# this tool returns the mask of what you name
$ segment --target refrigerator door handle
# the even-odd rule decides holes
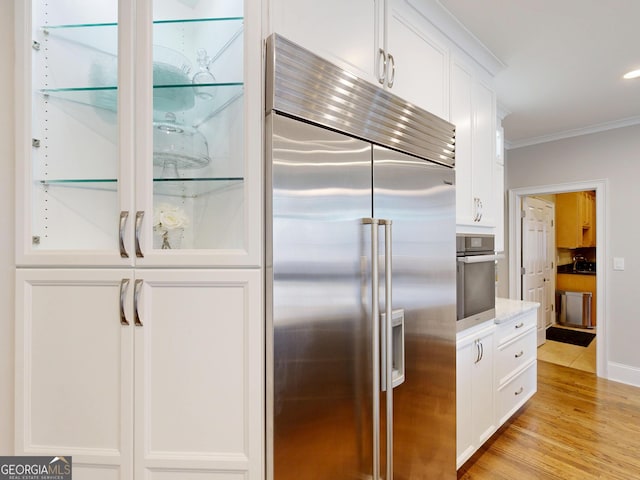
[[[384,368],[386,389],[386,479],[393,479],[393,368],[393,335],[392,294],[392,220],[380,220],[380,224],[384,225],[385,239],[385,251],[384,255],[385,275],[385,313],[386,321],[384,326],[385,332],[385,364]]]
[[[378,256],[378,232],[379,220],[374,218],[363,218],[362,224],[367,225],[371,225],[371,322],[372,332],[372,403],[373,435],[372,450],[373,448],[372,480],[380,480],[380,450],[381,446],[380,437],[380,335],[379,308],[379,279]]]

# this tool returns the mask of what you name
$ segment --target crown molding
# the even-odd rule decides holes
[[[559,140],[611,130],[640,124],[640,116],[635,116],[624,119],[598,124],[577,129],[572,129],[552,134],[514,141],[505,141],[505,149],[510,150]]]

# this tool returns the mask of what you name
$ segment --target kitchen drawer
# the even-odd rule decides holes
[[[531,328],[535,328],[537,323],[537,309],[534,309],[517,316],[506,322],[498,324],[498,327],[496,333],[496,341],[498,346],[499,346],[513,339],[527,331]]]
[[[501,425],[509,419],[515,412],[519,408],[537,391],[537,364],[535,359],[527,368],[500,388],[498,390],[498,406],[497,410],[498,420],[498,425]]]
[[[520,371],[533,360],[536,359],[537,348],[536,341],[536,329],[529,327],[527,331],[521,336],[517,337],[509,343],[505,343],[497,348],[497,352],[495,360],[495,368],[497,381],[497,385],[500,386],[516,373]]]

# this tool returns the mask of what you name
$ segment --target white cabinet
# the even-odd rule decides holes
[[[459,468],[496,430],[495,401],[494,350],[494,336],[495,326],[491,320],[478,328],[473,328],[471,332],[462,332],[458,334],[457,345],[457,376],[456,380],[457,422],[457,467]]]
[[[264,474],[264,357],[262,297],[262,88],[261,1],[99,0],[14,1],[21,40],[17,41],[16,152],[17,201],[16,256],[16,455],[73,454],[75,476],[81,479],[198,478],[262,478]]]
[[[376,68],[379,54],[377,46],[382,39],[382,23],[384,0],[329,0],[321,2],[314,0],[274,0],[270,3],[271,9],[272,31],[282,35],[291,41],[313,52],[363,79],[377,83]]]
[[[536,329],[537,307],[521,312],[519,304],[499,307],[499,313],[504,314],[501,310],[508,311],[507,318],[497,325],[492,320],[457,334],[457,377],[456,381],[457,421],[457,468],[461,467],[523,404],[533,396],[537,389],[537,363]],[[514,308],[519,309],[512,313]]]
[[[496,420],[498,427],[507,421],[537,390],[537,338],[536,334],[537,316],[537,308],[533,308],[512,318],[505,322],[498,325],[496,331],[496,379],[497,397]]]
[[[505,220],[504,216],[506,200],[505,191],[505,186],[504,147],[504,131],[501,125],[501,121],[498,118],[496,132],[496,160],[494,173],[496,225],[495,234],[495,250],[498,252],[503,252],[505,243]]]
[[[272,30],[363,79],[389,90],[403,98],[443,118],[448,119],[449,54],[447,45],[441,34],[406,0],[368,0],[319,2],[311,0],[276,0],[272,2]]]
[[[495,94],[488,81],[480,76],[478,69],[459,56],[453,56],[451,63],[451,122],[456,125],[456,222],[459,227],[495,227],[496,223],[494,176],[495,163],[496,101]]]
[[[256,271],[229,270],[160,270],[132,272],[126,269],[19,269],[16,281],[16,455],[73,455],[74,477],[81,479],[200,478],[204,475],[226,478],[263,478],[263,370],[261,325],[253,320],[261,315],[260,273]]]
[[[449,119],[449,50],[445,39],[414,5],[415,2],[407,0],[387,0],[386,30],[387,34],[383,48],[392,58],[391,68],[395,68],[391,90],[395,94],[416,105],[444,119]]]
[[[17,82],[20,87],[16,100],[17,210],[25,214],[17,218],[16,265],[85,266],[259,266],[261,261],[261,87],[260,2],[186,2],[178,0],[102,0],[91,2],[31,0],[14,2],[22,39],[17,44]]]

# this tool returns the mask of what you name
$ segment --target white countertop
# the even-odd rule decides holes
[[[496,301],[495,305],[496,315],[494,322],[497,324],[503,323],[520,314],[541,306],[539,303],[505,298],[496,297]]]

